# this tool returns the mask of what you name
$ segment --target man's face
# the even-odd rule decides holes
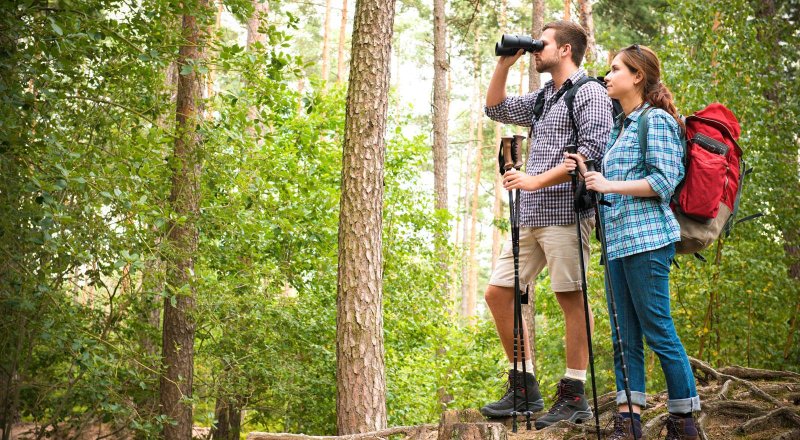
[[[555,29],[547,29],[542,34],[540,39],[544,44],[543,51],[534,53],[535,66],[538,73],[549,72],[561,62],[561,53],[564,49],[563,48],[559,49],[555,39]]]

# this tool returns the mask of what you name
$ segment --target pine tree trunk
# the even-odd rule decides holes
[[[571,20],[571,0],[564,0],[564,20],[569,21]]]
[[[267,42],[267,38],[266,34],[260,32],[261,23],[266,20],[269,9],[269,4],[267,0],[251,0],[253,7],[253,13],[247,21],[247,48],[250,49],[257,43],[265,46]],[[254,121],[260,119],[258,106],[251,104],[248,108],[248,121]],[[249,136],[256,137],[256,125],[248,125],[247,130]],[[261,144],[261,138],[256,141]],[[259,123],[262,129],[264,127]]]
[[[585,61],[584,65],[589,65],[595,61],[595,54],[596,46],[595,33],[591,0],[579,0],[580,18],[580,23],[584,28],[588,35]],[[589,68],[589,74],[594,77],[596,73],[593,68]]]
[[[433,20],[434,24],[434,73],[433,96],[433,157],[434,173],[435,207],[436,211],[448,209],[447,184],[447,167],[449,98],[447,92],[447,74],[449,67],[446,50],[447,46],[447,34],[445,4],[445,0],[434,0]],[[447,270],[447,253],[446,238],[443,233],[437,233],[435,240],[440,269],[444,274]],[[448,290],[446,278],[441,288],[442,294],[446,294]]]
[[[344,80],[344,58],[346,37],[347,17],[348,0],[342,0],[341,24],[340,25],[338,47],[337,72],[337,82],[342,83]]]
[[[340,435],[372,431],[385,428],[387,423],[384,360],[382,302],[382,242],[381,238],[384,174],[384,138],[388,104],[391,46],[394,16],[394,0],[357,0],[352,43],[350,75],[347,102],[339,230],[339,263],[337,291],[337,428]]]
[[[504,218],[503,205],[502,201],[504,193],[502,185],[502,177],[499,172],[495,171],[494,192],[493,216],[496,223]],[[503,236],[503,232],[498,226],[493,226],[492,231],[492,272],[496,268],[497,261],[502,249],[502,245],[504,240]],[[495,124],[495,135],[494,145],[497,149],[500,145],[502,134],[502,126],[499,122]]]
[[[263,20],[265,20],[269,11],[269,4],[267,0],[251,0],[253,5],[254,11],[247,21],[247,38],[246,42],[248,48],[257,43],[266,44],[266,34],[261,33],[259,29]]]
[[[322,63],[322,71],[321,75],[324,83],[327,82],[330,67],[329,64],[329,54],[330,26],[331,4],[332,0],[326,0],[325,14],[323,34]]]
[[[478,209],[481,171],[483,159],[482,151],[483,147],[483,132],[481,100],[481,78],[480,49],[480,34],[476,29],[474,44],[474,53],[475,59],[474,66],[475,96],[473,112],[475,121],[475,150],[472,193],[471,198],[471,215],[469,245],[469,273],[467,294],[465,301],[464,316],[471,319],[475,316],[477,288],[477,259],[476,255],[477,249]]]
[[[163,436],[167,440],[182,440],[192,438],[192,409],[190,399],[192,395],[193,365],[195,324],[192,317],[194,306],[194,256],[197,249],[198,233],[195,223],[199,212],[201,164],[199,160],[201,144],[198,127],[202,119],[202,95],[203,81],[196,71],[178,77],[176,118],[176,131],[183,134],[175,140],[172,170],[172,186],[169,200],[176,217],[186,217],[185,222],[170,221],[165,260],[168,295],[165,299],[162,345],[162,353],[165,369],[160,381],[160,393],[162,410],[173,423],[164,424]],[[184,43],[179,50],[178,65],[183,66],[191,62],[202,64],[205,57],[204,43],[201,39],[197,17],[184,14],[182,22]],[[198,0],[200,9],[210,7],[207,0]]]
[[[531,34],[536,38],[540,38],[544,24],[545,6],[544,0],[533,0],[532,21]],[[529,66],[529,91],[532,92],[539,89],[541,86],[540,74],[536,71],[534,59],[532,57]]]

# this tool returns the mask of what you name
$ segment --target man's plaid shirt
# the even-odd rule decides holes
[[[672,194],[684,175],[682,159],[684,154],[680,128],[675,119],[664,110],[655,108],[647,113],[648,127],[646,158],[642,156],[642,149],[638,140],[638,119],[646,106],[633,112],[623,119],[624,115],[620,115],[614,126],[603,160],[604,177],[612,181],[629,181],[646,179],[657,196],[648,198],[609,193],[604,196],[611,205],[602,207],[601,211],[606,234],[608,257],[611,260],[659,248],[680,240],[680,227],[669,205]]]
[[[503,123],[530,127],[530,145],[525,171],[528,175],[537,175],[562,164],[565,148],[574,137],[573,129],[563,97],[555,98],[559,91],[550,80],[538,91],[520,96],[508,97],[502,102],[492,107],[485,107],[485,113],[490,119]],[[603,86],[595,82],[589,82],[581,87],[574,99],[574,114],[579,133],[577,146],[579,152],[588,158],[599,160],[606,144],[613,124],[611,101]],[[531,192],[521,191],[520,224],[526,227],[536,227],[571,224],[575,222],[572,187],[570,182]],[[543,114],[535,124],[533,121],[533,111],[537,96],[544,93],[545,102]],[[561,87],[569,87],[587,74],[579,68]],[[581,218],[593,216],[593,209],[581,212]]]

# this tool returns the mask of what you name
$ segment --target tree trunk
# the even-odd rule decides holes
[[[580,18],[580,23],[584,28],[588,34],[585,60],[584,65],[589,65],[595,61],[595,55],[596,43],[591,0],[579,0]],[[592,76],[596,75],[594,68],[590,68],[588,73]]]
[[[348,0],[343,0],[342,4],[341,21],[339,33],[338,51],[337,68],[337,82],[340,83],[344,81],[344,58],[347,21],[347,12]]]
[[[162,345],[162,353],[165,369],[160,381],[160,389],[162,412],[174,423],[165,423],[163,433],[165,440],[183,440],[192,438],[192,409],[190,399],[192,395],[193,363],[195,324],[192,317],[194,306],[194,256],[197,249],[198,233],[195,224],[199,211],[201,165],[200,160],[201,139],[198,132],[198,126],[202,118],[202,79],[195,70],[185,75],[179,75],[177,88],[176,131],[183,134],[175,140],[171,191],[169,200],[176,218],[185,217],[185,222],[170,221],[165,260],[168,294],[165,300]],[[184,43],[179,50],[178,64],[182,66],[191,63],[202,64],[205,58],[204,43],[201,39],[197,18],[192,15],[184,15],[182,22]],[[210,7],[207,0],[199,0],[198,4],[201,9]]]
[[[475,48],[474,80],[475,84],[475,98],[473,111],[475,120],[475,155],[473,177],[473,184],[471,200],[471,221],[469,243],[469,280],[463,315],[471,320],[475,316],[477,285],[477,260],[476,256],[478,219],[478,206],[480,191],[480,183],[482,163],[483,133],[481,98],[481,78],[480,49],[480,34],[476,29],[474,42]]]
[[[503,210],[503,199],[504,193],[502,185],[502,177],[499,172],[495,172],[494,191],[493,216],[495,223],[492,229],[492,271],[494,271],[499,256],[501,252],[504,239],[503,231],[495,224],[505,217]],[[499,147],[502,135],[502,124],[496,122],[495,127],[495,138],[494,143],[495,149]]]
[[[352,58],[347,101],[339,230],[339,262],[337,292],[337,427],[339,434],[350,434],[383,429],[387,424],[384,360],[382,302],[382,223],[384,156],[384,139],[387,114],[391,48],[394,16],[394,0],[357,0],[351,54]]]
[[[564,18],[562,18],[566,21],[570,21],[571,19],[571,0],[564,0]]]
[[[266,20],[269,9],[269,4],[267,0],[251,0],[253,7],[253,13],[247,21],[247,48],[251,49],[257,42],[263,46],[266,45],[267,39],[266,34],[260,32],[261,23]],[[254,121],[260,119],[258,106],[251,104],[248,108],[248,121]],[[256,131],[256,125],[248,125],[247,130],[248,134],[255,138],[257,134]],[[256,141],[261,145],[261,137]],[[258,126],[263,128],[260,122]]]
[[[265,20],[269,11],[269,4],[267,0],[251,0],[253,5],[254,11],[247,21],[247,41],[246,39],[247,47],[249,48],[256,43],[266,44],[266,34],[261,33],[259,30],[262,20]]]
[[[321,74],[323,82],[326,83],[329,75],[329,44],[331,5],[331,0],[326,0],[326,4],[324,24],[323,35],[322,64],[322,72]]]
[[[544,24],[545,5],[544,0],[533,0],[532,21],[531,33],[534,38],[540,38]],[[541,86],[540,74],[536,71],[534,58],[532,56],[529,65],[529,91],[532,92],[539,89]]]
[[[433,155],[435,198],[435,210],[448,210],[447,183],[447,167],[449,98],[447,92],[447,72],[449,68],[446,49],[447,45],[447,33],[445,7],[445,0],[434,0],[434,73],[433,96]],[[446,238],[443,232],[439,232],[435,238],[437,256],[442,274],[447,272],[447,253]],[[441,293],[445,296],[448,290],[447,279],[445,276],[441,288]]]
[[[241,405],[234,399],[230,400],[226,398],[221,397],[217,399],[215,407],[215,418],[217,422],[211,431],[212,440],[239,440],[241,429]]]

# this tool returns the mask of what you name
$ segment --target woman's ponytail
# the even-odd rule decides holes
[[[679,126],[682,133],[685,133],[685,126],[675,105],[672,94],[668,88],[659,80],[655,84],[651,85],[645,89],[645,102],[649,103],[652,107],[660,108],[668,113],[675,119]]]

